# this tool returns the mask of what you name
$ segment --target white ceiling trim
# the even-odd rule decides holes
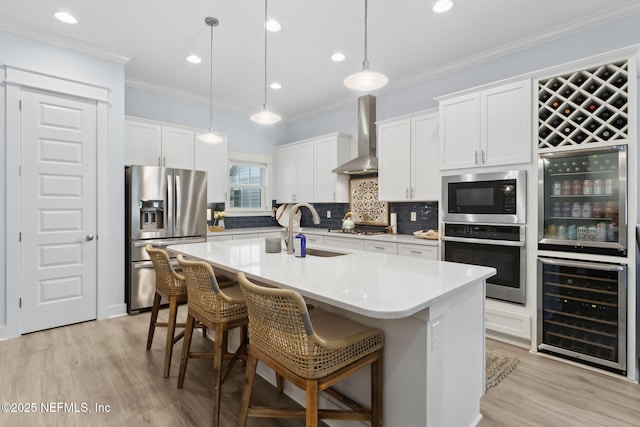
[[[3,31],[59,47],[64,48],[91,55],[104,59],[110,60],[118,63],[125,64],[129,62],[131,58],[126,56],[111,52],[88,43],[84,43],[77,40],[43,31],[16,26],[6,21],[0,20],[0,31]]]

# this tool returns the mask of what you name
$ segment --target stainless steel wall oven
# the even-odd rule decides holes
[[[496,268],[498,274],[486,280],[486,297],[521,304],[525,304],[525,229],[524,225],[463,224],[457,223],[445,223],[444,228],[443,242],[444,260],[455,262],[492,267]]]
[[[442,237],[442,258],[447,261],[486,266],[496,268],[498,274],[486,280],[486,297],[519,304],[525,304],[525,263],[526,181],[526,170],[513,170],[500,172],[447,176],[442,178],[443,219],[444,223]]]

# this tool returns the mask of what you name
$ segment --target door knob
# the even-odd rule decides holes
[[[90,234],[89,234],[85,236],[85,240],[88,241],[92,241],[94,239],[94,235]]]

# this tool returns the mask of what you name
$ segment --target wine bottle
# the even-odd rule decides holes
[[[592,112],[596,110],[597,109],[597,105],[594,103],[592,103],[587,106],[587,109]]]
[[[592,83],[586,87],[586,90],[590,93],[591,93],[595,92],[598,87],[599,86],[594,83]]]
[[[608,129],[604,129],[599,135],[600,138],[606,141],[607,140],[608,140],[613,136],[613,132],[612,132]]]
[[[602,100],[606,100],[611,96],[611,92],[610,92],[607,90],[602,90],[598,95]]]
[[[563,112],[566,116],[569,116],[572,112],[574,110],[570,109],[572,108],[566,107]]]
[[[613,80],[612,84],[619,88],[623,86],[626,82],[626,80],[624,77],[620,76],[617,77],[617,78]]]
[[[621,129],[625,126],[627,125],[627,121],[625,118],[621,117],[617,117],[613,122],[613,124],[617,129]]]
[[[586,98],[583,95],[579,94],[572,99],[572,100],[576,105],[580,105],[584,102]]]
[[[605,121],[609,119],[610,118],[612,114],[610,110],[606,109],[603,109],[598,115],[601,119]]]

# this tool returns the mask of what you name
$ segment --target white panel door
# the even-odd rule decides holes
[[[21,235],[21,271],[21,309],[20,332],[25,333],[95,319],[97,310],[96,289],[97,272],[96,259],[96,169],[97,114],[95,102],[37,91],[22,90],[21,128]]]
[[[306,202],[310,203],[314,201],[314,190],[315,168],[314,145],[312,141],[297,146],[296,151],[297,183],[297,188],[294,202]]]
[[[480,166],[480,97],[479,92],[451,99],[440,102],[439,108],[440,120],[439,156],[440,160],[439,165],[442,170],[449,169],[464,168]]]

